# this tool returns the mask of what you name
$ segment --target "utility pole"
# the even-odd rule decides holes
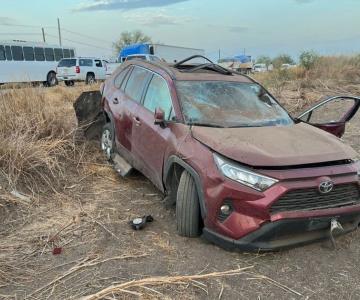
[[[218,54],[218,58],[220,61],[221,55],[221,50],[219,48]]]
[[[59,42],[60,48],[62,46],[61,33],[60,22],[59,18],[57,18],[58,26],[58,32],[59,38]]]
[[[244,52],[243,50],[244,56],[246,53],[246,48],[244,48]]]
[[[43,42],[46,43],[45,32],[43,27],[42,30]]]

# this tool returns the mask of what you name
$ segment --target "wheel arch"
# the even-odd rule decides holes
[[[174,191],[170,189],[173,187],[173,177],[179,175],[179,180],[182,171],[185,170],[190,173],[193,178],[195,182],[196,188],[198,195],[201,214],[203,220],[206,216],[206,208],[202,184],[200,176],[196,170],[186,162],[177,156],[173,155],[168,158],[165,164],[164,171],[163,181],[165,186],[166,191],[171,192],[167,195],[173,198],[169,201],[174,201],[173,199],[174,195]],[[176,193],[175,195],[175,203],[176,201]]]
[[[88,77],[90,74],[93,75],[94,79],[96,79],[95,74],[93,71],[89,71],[86,73],[86,77]]]

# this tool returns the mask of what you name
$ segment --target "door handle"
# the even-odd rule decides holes
[[[114,104],[118,104],[119,102],[118,98],[114,98],[113,101]]]
[[[139,118],[137,117],[133,117],[133,120],[136,126],[140,126],[141,124],[141,122]]]

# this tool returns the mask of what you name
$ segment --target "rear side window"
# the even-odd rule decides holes
[[[75,54],[73,49],[70,49],[70,56],[71,58],[75,57]]]
[[[33,47],[23,47],[23,51],[25,60],[28,61],[34,61],[34,51]]]
[[[35,60],[38,61],[43,61],[45,60],[44,49],[45,48],[35,47],[34,50],[35,56]]]
[[[115,77],[114,84],[114,86],[119,89],[125,77],[129,70],[129,68],[127,68],[123,70]]]
[[[62,59],[63,57],[63,50],[60,48],[55,48],[54,51],[55,56],[55,60],[58,61]]]
[[[0,60],[5,60],[6,59],[5,50],[4,46],[2,45],[0,45]]]
[[[46,61],[54,61],[54,52],[53,48],[45,48],[45,55]]]
[[[18,61],[22,61],[24,60],[23,51],[21,46],[11,46],[12,54],[13,56],[13,60]]]
[[[102,67],[102,64],[101,60],[94,60],[96,68],[97,67]]]
[[[165,119],[170,119],[172,111],[172,102],[170,92],[167,84],[165,80],[158,75],[154,75],[148,87],[144,101],[144,106],[152,112],[155,112],[155,108],[160,108],[164,111],[165,115]]]
[[[76,59],[63,59],[59,62],[58,67],[72,67],[76,66]]]
[[[133,68],[132,66],[128,68],[129,70],[126,75],[122,83],[121,82],[121,87],[119,88],[123,91],[125,91],[125,88],[129,78],[132,72]]]
[[[125,93],[136,102],[140,102],[141,101],[141,97],[144,89],[145,83],[150,73],[144,69],[135,66],[129,78],[125,88]]]
[[[7,60],[11,60],[13,59],[12,56],[11,47],[9,46],[5,46],[5,52],[6,58]]]
[[[63,49],[63,54],[64,58],[70,58],[70,50],[68,49]]]
[[[92,59],[80,59],[79,62],[79,66],[91,67],[93,66],[93,62]]]

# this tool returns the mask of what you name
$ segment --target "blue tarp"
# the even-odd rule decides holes
[[[119,56],[119,62],[122,57],[127,57],[128,55],[137,54],[149,54],[149,44],[140,43],[138,44],[133,44],[125,47],[120,51]]]
[[[236,55],[235,54],[234,59],[240,61],[242,63],[246,63],[251,62],[251,56],[243,55]]]

